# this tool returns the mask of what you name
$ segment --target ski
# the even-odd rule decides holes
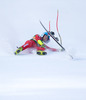
[[[40,23],[42,26],[48,33],[56,42],[57,44],[58,42],[58,45],[63,49],[61,50],[65,51],[65,49],[58,41],[55,36],[51,34],[52,33],[48,31],[44,26],[40,20]]]
[[[52,33],[48,31],[45,27],[40,20],[40,23],[45,30],[47,32],[48,32],[48,33],[55,41],[62,49],[62,51],[65,51],[73,60],[73,56],[69,54],[66,50],[58,41],[55,36],[51,34]]]

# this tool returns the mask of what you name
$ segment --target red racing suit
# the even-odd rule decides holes
[[[44,51],[46,47],[45,46],[43,42],[42,41],[42,37],[37,34],[30,40],[27,40],[24,45],[22,45],[23,50],[28,49],[26,48],[31,48],[32,47],[38,49],[36,50],[40,50]]]

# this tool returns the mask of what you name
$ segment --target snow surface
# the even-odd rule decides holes
[[[30,0],[0,0],[0,100],[86,100],[86,44],[85,46],[86,40],[86,0]],[[24,51],[24,52],[17,56],[14,55],[14,51],[16,50],[16,46],[21,46],[27,40],[31,38],[35,34],[40,34],[44,32],[45,31],[42,27],[39,22],[40,19],[48,30],[49,26],[49,21],[51,21],[51,30],[53,30],[56,34],[57,37],[58,35],[56,29],[56,24],[57,8],[59,11],[59,31],[62,37],[63,43],[63,45],[69,53],[69,54],[73,55],[74,59],[71,59],[68,55],[68,54],[61,52],[53,52],[47,51],[48,55],[44,56],[40,56],[36,55],[35,50],[28,50]],[[60,48],[51,38],[51,42],[47,45],[55,48]],[[32,53],[28,53],[31,52],[32,51]]]

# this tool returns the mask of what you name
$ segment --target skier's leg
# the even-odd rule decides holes
[[[20,47],[15,51],[15,55],[19,54],[20,52],[28,48],[32,47],[33,44],[31,40],[29,40],[25,42],[25,44]]]
[[[33,46],[33,41],[31,40],[27,40],[29,41],[26,41],[24,45],[21,46],[23,49],[24,50]]]

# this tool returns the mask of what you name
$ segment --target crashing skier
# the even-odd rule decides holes
[[[15,51],[15,55],[19,54],[20,52],[28,48],[35,48],[37,50],[37,54],[40,55],[45,55],[48,53],[44,50],[48,49],[52,51],[59,51],[57,49],[48,47],[45,43],[48,43],[50,41],[50,37],[48,33],[49,32],[45,32],[40,36],[39,34],[33,35],[35,36],[31,39],[26,41],[25,44],[20,47]],[[54,32],[50,32],[52,33],[53,36],[54,34]],[[57,39],[58,39],[58,38],[57,37]]]

